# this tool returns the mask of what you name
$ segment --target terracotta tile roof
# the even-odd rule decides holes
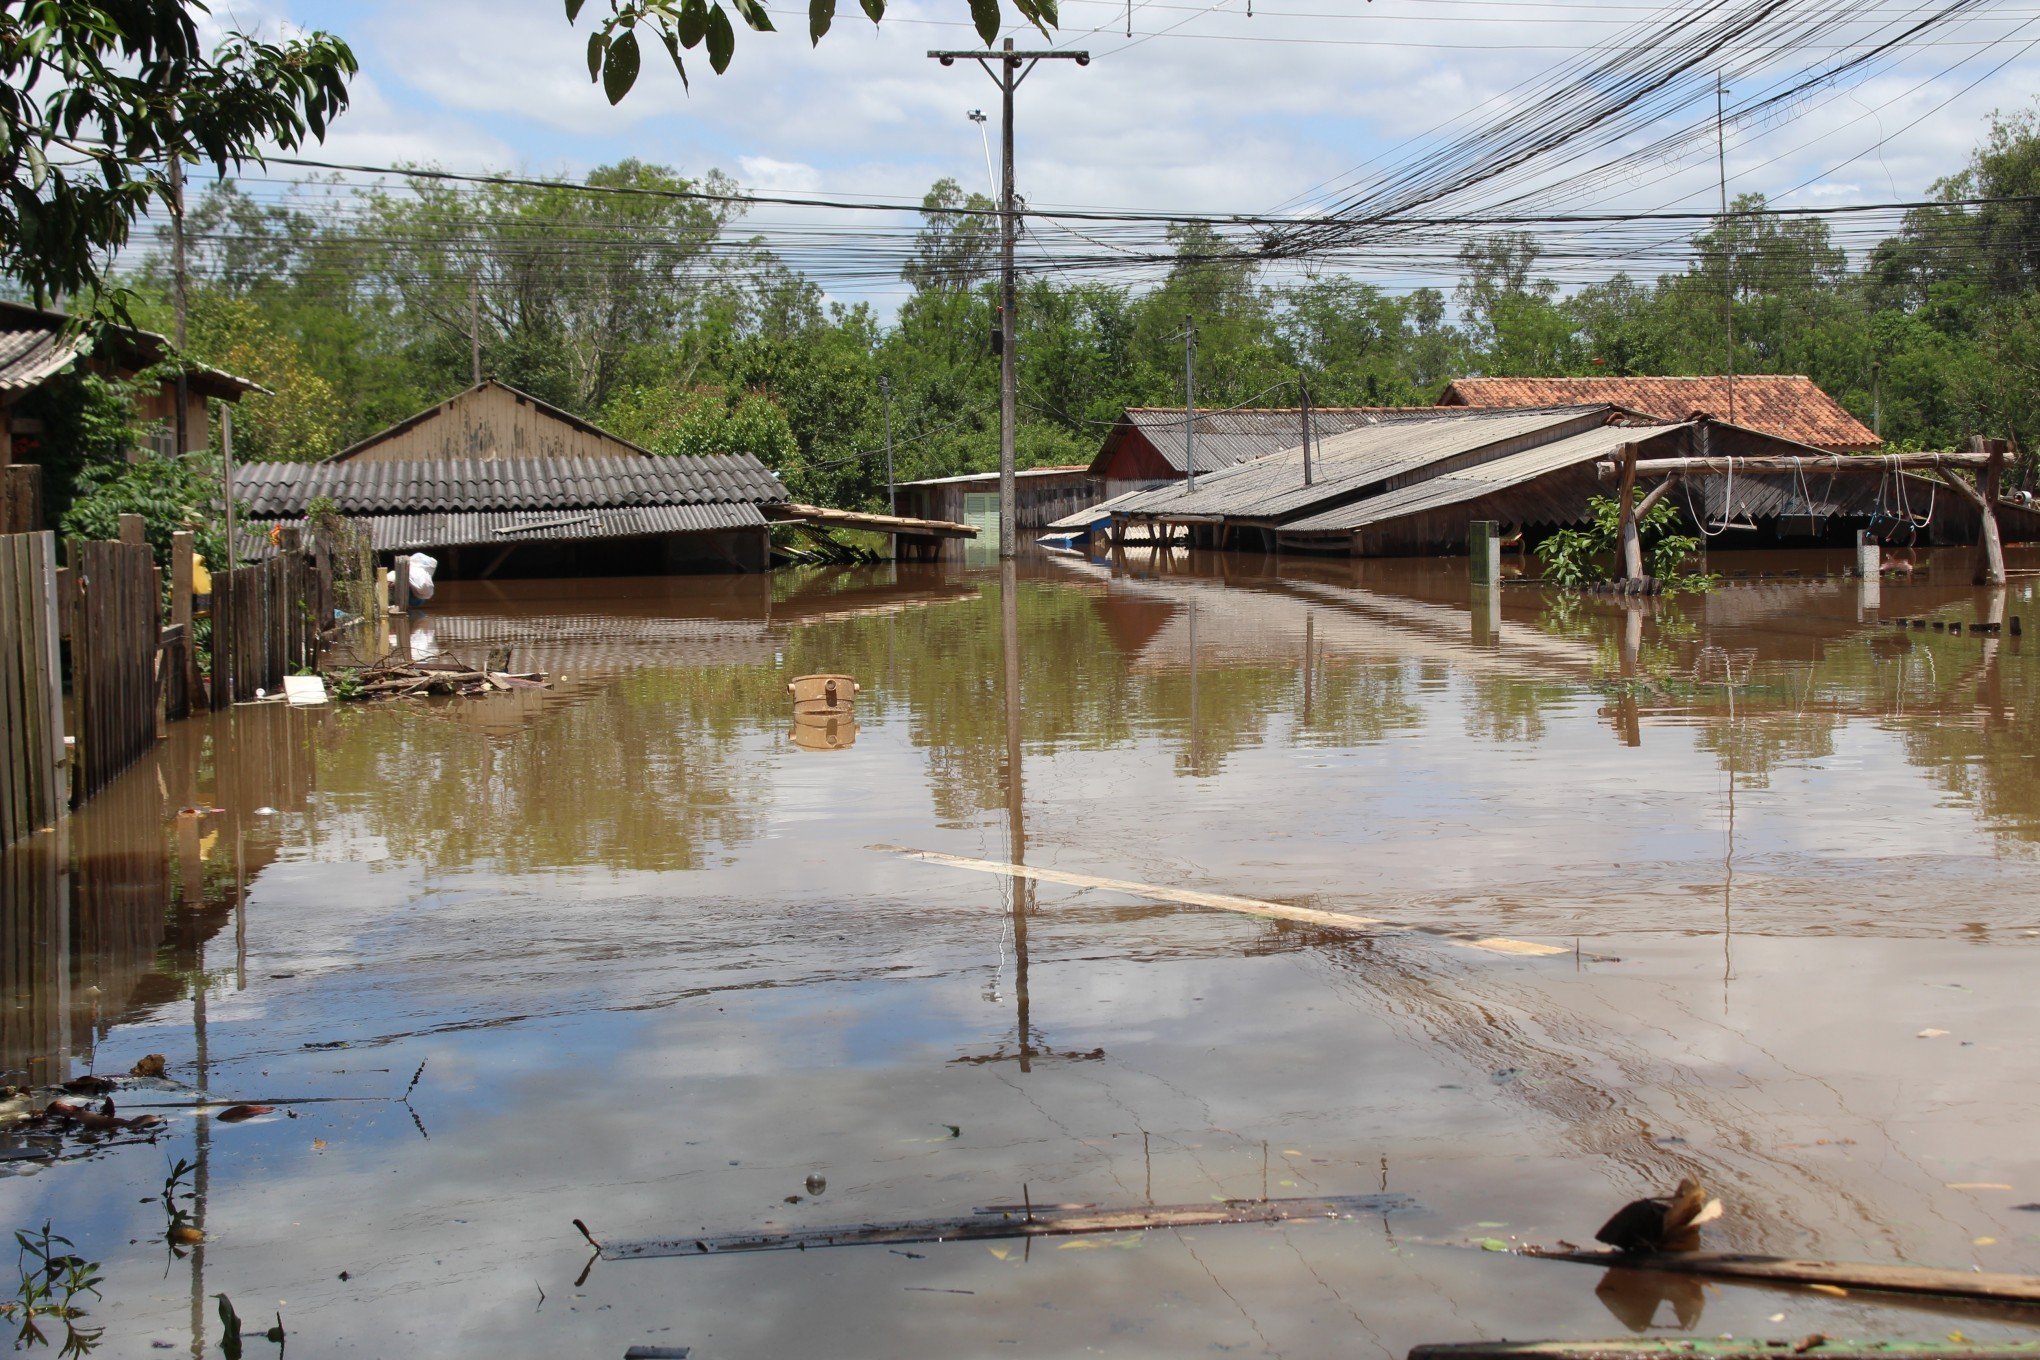
[[[1460,378],[1449,385],[1439,399],[1441,405],[1505,408],[1574,403],[1609,403],[1665,420],[1684,420],[1698,411],[1722,420],[1730,420],[1729,379],[1719,376],[1688,377]],[[1880,448],[1878,436],[1808,378],[1796,375],[1747,375],[1734,378],[1733,423],[1838,453]]]

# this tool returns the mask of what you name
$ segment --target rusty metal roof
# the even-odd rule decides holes
[[[1440,397],[1440,405],[1485,408],[1518,408],[1567,403],[1606,403],[1665,420],[1683,421],[1700,412],[1752,429],[1835,452],[1875,450],[1883,441],[1808,377],[1800,375],[1739,375],[1731,380],[1725,376],[1516,378],[1510,377],[1463,377],[1452,382]]]
[[[1114,506],[1113,514],[1190,519],[1218,518],[1277,521],[1357,497],[1437,465],[1457,466],[1496,446],[1524,439],[1544,442],[1607,419],[1608,407],[1589,406],[1531,411],[1491,412],[1427,408],[1425,413],[1359,427],[1321,441],[1313,450],[1311,484],[1304,484],[1301,448],[1268,455],[1200,479],[1195,489],[1176,483],[1124,497]]]
[[[1242,408],[1209,410],[1197,409],[1194,436],[1198,474],[1217,471],[1300,445],[1302,441],[1301,408]],[[1128,430],[1137,430],[1176,473],[1185,473],[1186,408],[1128,408],[1090,467],[1102,476],[1102,467]],[[1325,438],[1361,427],[1432,413],[1436,408],[1336,407],[1312,409],[1312,423],[1316,438]]]
[[[235,469],[234,491],[255,518],[298,518],[315,498],[329,498],[341,514],[417,516],[424,512],[545,512],[741,503],[753,506],[786,500],[787,492],[776,476],[748,453],[705,457],[480,459],[435,459],[310,463],[255,463]]]

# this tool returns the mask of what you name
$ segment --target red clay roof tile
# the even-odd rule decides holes
[[[1731,417],[1730,380],[1721,376],[1674,377],[1462,378],[1450,384],[1440,398],[1441,405],[1505,408],[1577,403],[1609,403],[1667,420],[1682,420],[1697,412],[1835,452],[1873,450],[1881,445],[1878,436],[1804,375],[1738,375],[1733,381],[1733,413]]]

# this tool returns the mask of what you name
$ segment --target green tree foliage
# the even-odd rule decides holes
[[[236,31],[210,53],[203,48],[193,17],[208,12],[200,0],[39,0],[0,7],[0,169],[8,187],[0,203],[0,270],[22,282],[35,298],[97,293],[109,253],[126,243],[133,223],[154,201],[169,202],[168,164],[209,161],[222,171],[258,157],[264,144],[293,150],[309,138],[322,139],[330,120],[345,108],[356,59],[343,41],[322,32],[281,43],[265,43]]]
[[[133,462],[98,463],[86,468],[80,476],[77,495],[64,514],[61,531],[67,536],[104,541],[119,538],[119,515],[131,513],[144,517],[147,537],[160,566],[168,570],[172,534],[179,531],[193,532],[195,551],[214,568],[228,560],[221,509],[221,468],[210,454],[195,452],[179,456],[143,458]]]

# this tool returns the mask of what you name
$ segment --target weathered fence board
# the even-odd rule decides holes
[[[156,668],[161,629],[158,572],[149,547],[121,542],[72,542],[71,563],[78,582],[76,612],[71,630],[73,693],[77,716],[77,776],[72,790],[74,804],[91,797],[125,769],[156,740]]]
[[[0,845],[12,844],[53,825],[63,810],[62,766],[61,679],[57,667],[54,607],[54,539],[49,533],[0,535]]]
[[[316,661],[317,636],[310,624],[310,599],[317,586],[302,552],[288,551],[255,565],[213,573],[212,706],[218,708],[280,691],[284,677]]]

